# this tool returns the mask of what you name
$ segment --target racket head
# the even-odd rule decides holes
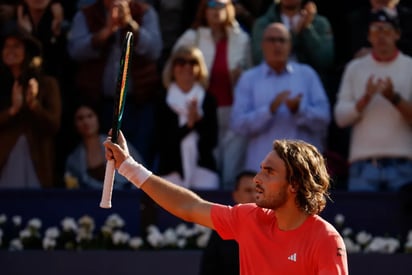
[[[112,142],[117,143],[118,136],[121,125],[124,109],[128,87],[128,77],[131,57],[133,45],[133,32],[127,32],[122,46],[122,52],[120,62],[119,72],[118,74],[115,94],[113,115],[112,122],[112,131],[111,136]]]

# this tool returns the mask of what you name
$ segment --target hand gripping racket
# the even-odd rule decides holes
[[[127,32],[125,39],[123,43],[122,55],[121,55],[119,72],[118,76],[115,96],[113,116],[111,137],[111,141],[116,144],[120,128],[125,104],[126,96],[128,85],[129,63],[130,63],[133,40],[133,36],[132,32]],[[100,205],[101,208],[111,208],[112,204],[111,203],[112,193],[114,181],[115,171],[115,167],[114,160],[109,160],[106,164],[105,176],[104,181],[101,200]]]

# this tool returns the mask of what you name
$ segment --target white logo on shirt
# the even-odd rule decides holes
[[[297,255],[298,254],[295,253],[291,254],[288,258],[288,260],[295,262],[297,261]]]

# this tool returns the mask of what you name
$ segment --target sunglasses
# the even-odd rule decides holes
[[[196,66],[200,63],[195,59],[178,58],[176,58],[173,63],[174,65],[181,66],[189,65],[192,66]]]
[[[284,44],[290,40],[284,37],[265,37],[264,40],[265,42],[276,43]]]
[[[393,25],[371,25],[369,28],[370,32],[377,33],[377,32],[381,32],[385,34],[387,34],[394,30],[395,29],[391,26]]]
[[[215,1],[208,1],[207,3],[207,7],[210,8],[223,8],[227,5],[226,4],[221,2]]]

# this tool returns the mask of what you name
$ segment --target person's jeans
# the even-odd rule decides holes
[[[373,159],[362,160],[354,162],[350,165],[348,187],[349,191],[398,191],[403,186],[409,183],[412,183],[412,160],[405,158],[371,158]]]

